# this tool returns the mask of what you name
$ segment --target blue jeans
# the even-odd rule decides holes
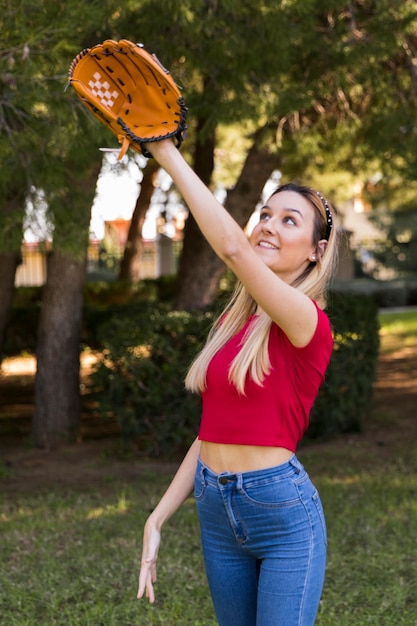
[[[200,523],[202,543],[207,578],[219,626],[312,626],[315,622],[325,575],[327,537],[324,515],[319,494],[295,454],[288,462],[271,468],[243,473],[214,473],[199,460],[197,466],[194,491]]]

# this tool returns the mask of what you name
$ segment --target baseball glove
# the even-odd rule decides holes
[[[178,87],[173,80],[168,70],[164,68],[155,55],[149,54],[141,44],[135,44],[127,40],[114,41],[108,39],[102,43],[79,53],[69,67],[68,80],[83,103],[99,120],[113,131],[122,147],[118,156],[119,161],[129,148],[150,158],[150,153],[144,149],[144,144],[172,137],[179,148],[185,136],[187,109]]]

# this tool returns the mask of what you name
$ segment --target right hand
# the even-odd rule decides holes
[[[177,159],[179,152],[172,138],[168,138],[144,144],[146,151],[150,153],[157,162],[161,165],[161,162],[171,154],[173,158]]]
[[[155,599],[154,589],[153,584],[157,581],[156,564],[160,543],[161,534],[159,529],[148,519],[144,531],[141,565],[139,576],[139,583],[137,597],[138,599],[142,598],[145,592],[150,603],[154,603]]]

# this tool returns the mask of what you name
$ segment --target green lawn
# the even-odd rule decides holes
[[[135,599],[141,531],[147,512],[155,503],[167,483],[167,478],[147,472],[136,485],[109,484],[96,489],[55,491],[28,496],[2,496],[1,501],[1,542],[0,623],[5,626],[76,626],[216,625],[204,578],[195,510],[192,501],[187,502],[165,529],[159,562],[159,579],[155,606]],[[327,577],[318,622],[318,626],[393,625],[417,625],[417,579],[416,562],[417,540],[417,459],[411,467],[409,460],[400,459],[366,472],[351,466],[346,454],[329,458],[327,476],[321,468],[314,478],[321,492],[328,522],[329,550]],[[316,462],[323,468],[323,460],[316,452],[306,450],[301,456],[313,476]]]
[[[382,351],[389,352],[401,347],[417,347],[417,309],[400,312],[382,312],[379,317],[380,324],[381,328],[380,332],[382,341]]]
[[[204,575],[194,503],[190,499],[165,528],[160,555],[155,606],[135,599],[142,529],[147,514],[155,505],[169,480],[166,474],[143,470],[135,483],[112,480],[110,460],[103,457],[95,462],[102,464],[105,477],[100,485],[40,491],[30,495],[1,493],[0,498],[0,626],[216,626]],[[403,455],[391,455],[388,449],[373,455],[359,436],[347,437],[330,442],[303,446],[299,455],[320,490],[327,517],[329,541],[328,566],[324,592],[316,626],[417,626],[417,445],[408,445]],[[396,337],[400,344],[412,337],[416,346],[417,329],[415,314],[412,321],[407,314]],[[399,327],[398,315],[395,322],[381,317],[383,349],[393,349],[394,339],[384,329]]]

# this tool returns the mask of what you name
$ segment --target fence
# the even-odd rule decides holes
[[[154,241],[144,241],[140,268],[142,279],[151,279],[176,273],[177,262],[182,242],[173,241],[167,237],[162,236]],[[16,272],[15,286],[39,286],[45,283],[47,274],[46,251],[35,245],[23,245],[22,250],[22,260]],[[88,258],[87,273],[93,275],[99,274],[113,277],[117,276],[123,249],[111,254],[103,253],[99,242],[91,242],[88,252]]]
[[[46,252],[39,249],[39,246],[25,245],[22,248],[22,259],[16,271],[15,284],[16,287],[25,286],[38,286],[44,284],[46,277]]]

